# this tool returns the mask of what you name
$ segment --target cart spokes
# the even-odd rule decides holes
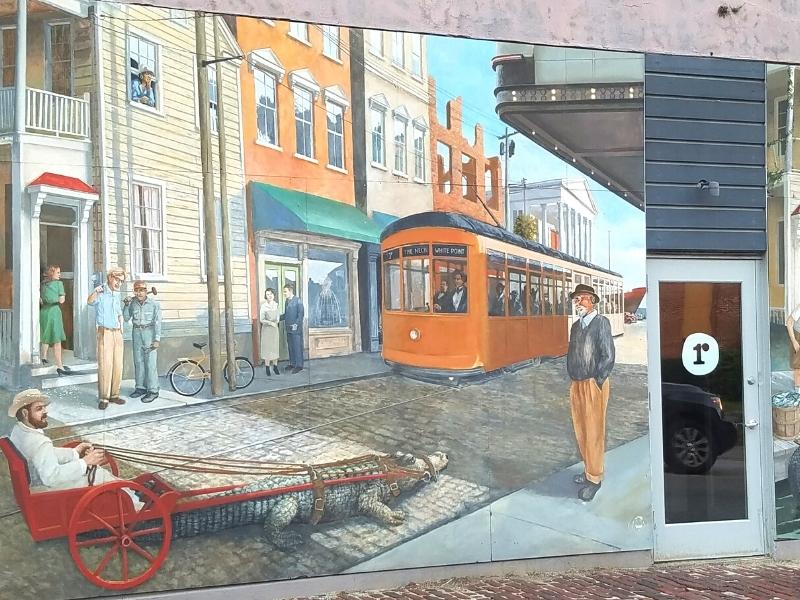
[[[172,531],[171,517],[164,504],[154,492],[137,482],[120,480],[107,483],[90,489],[77,504],[69,524],[69,542],[70,552],[79,570],[91,583],[110,590],[128,589],[139,585],[153,576],[163,563],[169,551]],[[144,503],[144,507],[137,513],[128,491],[134,492]]]

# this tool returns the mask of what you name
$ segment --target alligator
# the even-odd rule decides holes
[[[419,457],[398,451],[395,455],[366,457],[359,462],[350,463],[345,461],[334,466],[324,466],[316,470],[311,466],[307,474],[295,475],[273,475],[222,494],[232,496],[311,483],[315,484],[313,490],[289,491],[260,499],[226,503],[218,506],[172,515],[173,538],[183,538],[249,524],[262,524],[267,539],[279,549],[292,550],[304,542],[302,535],[288,528],[290,524],[329,522],[360,515],[372,518],[388,526],[398,526],[404,522],[405,514],[402,510],[390,508],[389,504],[396,496],[414,491],[420,486],[436,479],[439,471],[447,467],[448,457],[442,451]],[[336,480],[382,474],[383,478],[336,484]]]

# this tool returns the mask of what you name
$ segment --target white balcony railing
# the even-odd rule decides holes
[[[14,360],[12,331],[13,325],[13,310],[9,309],[0,309],[0,363],[10,364]]]
[[[83,98],[71,97],[29,87],[26,91],[26,131],[66,137],[88,139],[89,135],[90,117],[88,95]],[[14,128],[14,115],[15,111],[14,88],[1,88],[0,93],[0,133],[11,133]]]

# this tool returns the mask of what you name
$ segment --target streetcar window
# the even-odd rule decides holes
[[[505,257],[501,254],[487,254],[487,270],[488,278],[487,282],[488,304],[488,312],[489,316],[505,316],[506,312],[507,294],[507,289],[505,267]]]
[[[400,290],[401,274],[400,264],[397,262],[385,262],[383,266],[383,286],[384,308],[387,310],[401,310],[401,294]]]
[[[427,259],[405,259],[403,267],[404,277],[404,310],[415,312],[430,312],[431,308],[429,301],[430,295],[430,261]]]
[[[433,263],[433,300],[432,305],[435,313],[466,313],[468,308],[467,289],[466,260],[450,259],[446,260],[436,259]]]
[[[555,294],[554,298],[555,314],[561,315],[565,314],[564,289],[563,272],[557,272],[555,282]]]
[[[508,276],[508,285],[509,289],[508,298],[508,308],[510,316],[522,316],[527,314],[527,297],[526,274],[524,271],[509,269]]]
[[[529,272],[529,283],[528,287],[530,300],[530,315],[541,315],[541,289],[540,272]]]
[[[573,274],[570,270],[565,271],[564,288],[562,294],[562,315],[571,315],[571,302],[569,299],[569,294],[574,290],[573,281]]]
[[[542,314],[547,315],[552,315],[554,310],[553,306],[554,294],[554,276],[550,266],[548,264],[544,269],[542,280]]]

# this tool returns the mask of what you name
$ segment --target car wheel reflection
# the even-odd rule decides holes
[[[675,425],[667,436],[669,447],[665,458],[672,470],[676,472],[696,474],[708,472],[715,461],[716,457],[714,452],[712,440],[702,427],[691,423]]]

